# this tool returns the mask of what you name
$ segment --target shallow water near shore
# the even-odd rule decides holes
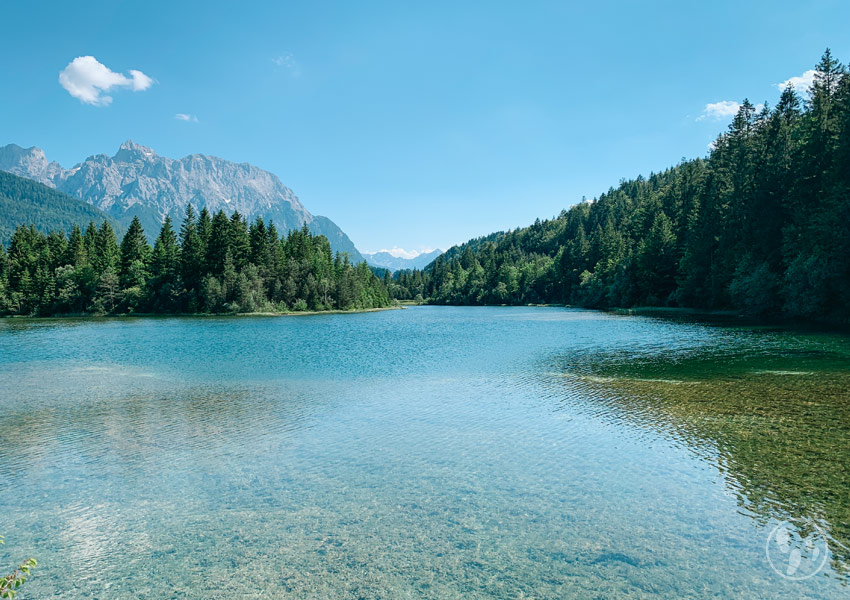
[[[35,556],[40,564],[20,598],[579,598],[594,597],[841,598],[850,596],[850,337],[829,333],[612,314],[556,307],[412,307],[407,310],[283,319],[265,317],[0,321],[0,495],[0,566]],[[829,549],[823,565],[805,544],[821,537]],[[772,547],[772,533],[785,521],[792,529],[786,544]],[[793,575],[812,575],[797,581],[783,561],[796,550],[803,560]]]

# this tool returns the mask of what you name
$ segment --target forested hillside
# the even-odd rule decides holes
[[[221,210],[213,216],[204,208],[198,216],[190,204],[179,232],[174,231],[170,219],[166,219],[152,248],[148,243],[139,218],[134,218],[120,245],[108,220],[98,227],[91,222],[84,232],[76,225],[69,236],[55,231],[45,235],[32,226],[21,226],[14,232],[7,251],[0,244],[0,314],[44,315],[71,314],[241,312],[303,310],[362,309],[388,306],[387,290],[364,262],[352,266],[346,255],[333,254],[327,237],[313,235],[306,226],[281,237],[272,223],[267,226],[260,217],[250,226],[237,211],[229,218]]]
[[[850,313],[850,79],[845,68],[827,51],[818,65],[814,83],[806,97],[800,97],[791,86],[784,90],[776,106],[758,109],[746,100],[726,132],[718,137],[707,158],[692,160],[656,174],[621,183],[593,201],[575,205],[552,220],[538,221],[529,227],[481,238],[450,250],[423,272],[397,272],[390,291],[395,298],[423,297],[437,304],[512,304],[554,302],[596,307],[651,305],[740,310],[747,313],[847,320]]]
[[[8,244],[17,226],[22,223],[33,224],[37,230],[45,233],[52,230],[69,232],[74,224],[92,221],[100,223],[107,219],[107,215],[95,207],[37,182],[2,171],[0,171],[0,244]]]

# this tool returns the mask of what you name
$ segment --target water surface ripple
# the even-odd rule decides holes
[[[289,318],[181,318],[0,321],[0,534],[0,566],[36,555],[40,565],[21,598],[585,598],[590,597],[847,598],[850,550],[850,338],[822,333],[615,315],[561,308],[475,308],[417,307],[402,311]],[[803,582],[788,581],[772,569],[764,552],[771,530],[786,518],[816,522],[828,536],[831,553],[823,571]]]

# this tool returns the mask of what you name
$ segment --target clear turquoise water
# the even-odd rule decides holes
[[[40,565],[22,598],[563,598],[654,597],[687,598],[848,598],[846,542],[850,539],[850,340],[844,336],[614,315],[559,308],[475,308],[417,307],[401,311],[288,318],[209,318],[0,321],[0,526],[8,544],[0,547],[0,566],[36,556]],[[813,519],[829,537],[831,557],[819,574],[798,583],[781,578],[770,566],[764,550],[771,530],[786,518]]]

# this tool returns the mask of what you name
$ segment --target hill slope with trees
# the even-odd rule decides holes
[[[482,237],[447,251],[424,272],[398,272],[389,287],[395,298],[423,297],[436,304],[493,304],[566,303],[590,307],[671,306],[737,310],[745,313],[847,321],[850,314],[850,75],[828,50],[816,67],[815,80],[805,100],[790,86],[783,91],[776,106],[759,108],[745,100],[727,131],[717,138],[707,158],[687,161],[665,171],[622,183],[591,202],[578,204],[551,220],[537,221],[529,227]]]
[[[46,233],[52,230],[70,232],[74,224],[93,222],[101,223],[109,218],[105,213],[93,206],[32,180],[0,171],[0,244],[8,244],[17,226],[22,223],[33,224],[38,231]]]

